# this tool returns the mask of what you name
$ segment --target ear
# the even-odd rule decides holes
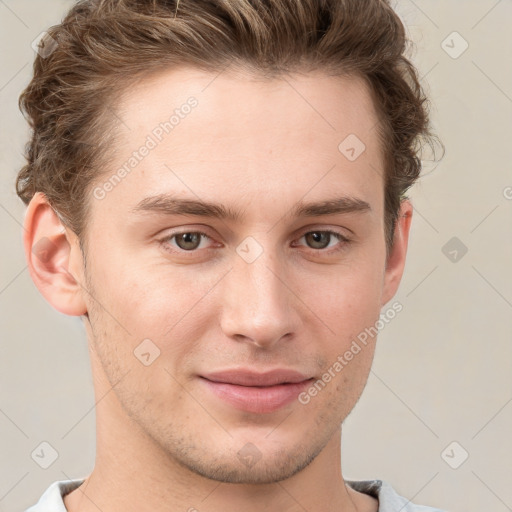
[[[44,297],[56,310],[67,315],[78,316],[86,314],[86,305],[83,299],[84,289],[81,284],[83,271],[83,259],[76,235],[66,227],[62,223],[43,193],[37,192],[30,202],[25,213],[23,242],[29,271],[34,283]]]
[[[402,277],[405,265],[409,236],[410,227],[412,219],[413,207],[409,200],[403,200],[401,204],[400,210],[395,229],[393,240],[393,244],[386,262],[386,267],[384,275],[383,288],[381,302],[382,306],[389,302],[396,293]]]

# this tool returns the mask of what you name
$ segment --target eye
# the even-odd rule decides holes
[[[183,231],[185,232],[175,233],[159,241],[164,245],[169,245],[172,240],[175,239],[177,248],[182,251],[192,252],[200,248],[201,239],[204,237],[210,240],[210,237],[205,233],[201,231]]]
[[[332,241],[334,236],[339,242],[344,242],[333,250],[336,251],[343,249],[346,244],[350,243],[350,240],[342,234],[332,230],[317,230],[305,233],[299,240],[303,238],[307,241],[307,243],[312,245],[312,249],[316,250],[321,251],[329,247],[329,243]],[[331,251],[325,251],[328,252],[333,252]]]
[[[327,253],[336,252],[343,249],[346,245],[350,243],[349,239],[339,232],[331,230],[315,230],[306,233],[298,240],[305,239],[310,248],[317,252],[325,252]],[[166,251],[177,253],[182,252],[193,252],[206,247],[201,247],[202,238],[212,240],[204,231],[184,231],[171,234],[160,240]],[[334,249],[325,251],[330,247],[334,246],[329,244],[336,241],[341,242],[337,248],[335,243]]]

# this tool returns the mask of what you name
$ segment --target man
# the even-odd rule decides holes
[[[341,425],[362,394],[372,362],[376,335],[357,343],[359,334],[378,324],[381,312],[397,292],[405,262],[413,206],[403,193],[416,181],[420,168],[414,142],[430,136],[425,102],[413,67],[403,56],[405,41],[403,25],[387,3],[381,0],[164,1],[88,0],[76,3],[61,24],[49,30],[31,82],[20,99],[34,129],[26,164],[19,176],[16,190],[27,204],[24,243],[32,279],[47,301],[61,313],[82,317],[87,334],[96,397],[97,447],[95,470],[85,478],[53,483],[29,512],[154,511],[394,511],[439,510],[411,504],[384,481],[345,481],[341,473]]]

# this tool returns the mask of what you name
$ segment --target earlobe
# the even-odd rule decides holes
[[[409,200],[403,200],[401,206],[395,229],[393,243],[386,265],[384,276],[383,289],[381,304],[383,306],[392,299],[398,289],[403,273],[405,266],[408,244],[410,228],[412,220],[413,207]]]
[[[55,309],[67,315],[76,316],[84,315],[87,311],[83,296],[83,289],[80,283],[82,279],[82,255],[77,242],[76,236],[64,226],[42,192],[37,192],[29,203],[25,216],[23,241],[28,268],[33,281],[43,296]]]

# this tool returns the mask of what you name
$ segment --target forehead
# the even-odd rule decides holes
[[[194,108],[194,115],[188,123],[179,123],[173,127],[174,135],[185,130],[184,125],[193,123],[197,135],[206,134],[210,136],[197,141],[205,144],[221,137],[236,139],[258,130],[260,138],[264,130],[270,138],[293,126],[299,132],[331,134],[335,141],[341,136],[355,133],[362,139],[368,139],[375,125],[377,118],[367,85],[360,77],[332,76],[320,71],[280,76],[272,79],[242,70],[233,69],[208,72],[187,66],[175,69],[155,72],[122,92],[116,106],[122,124],[120,128],[128,139],[139,131],[147,132],[178,113],[191,98],[197,100],[198,108]],[[193,118],[199,118],[196,124]]]
[[[199,196],[206,200],[214,200],[220,193],[226,203],[257,200],[262,208],[263,195],[272,204],[278,195],[283,202],[296,200],[307,194],[311,200],[316,193],[325,198],[325,192],[336,192],[369,197],[383,187],[381,179],[383,161],[377,133],[377,117],[366,83],[355,77],[329,76],[321,72],[287,75],[279,78],[267,79],[240,71],[207,72],[192,68],[181,68],[155,73],[122,93],[116,106],[116,114],[119,120],[115,163],[110,175],[123,165],[126,171],[120,183],[109,194],[109,200],[117,205],[125,205],[127,211],[135,206],[143,196],[177,191],[188,197]],[[109,178],[104,174],[100,183]]]

